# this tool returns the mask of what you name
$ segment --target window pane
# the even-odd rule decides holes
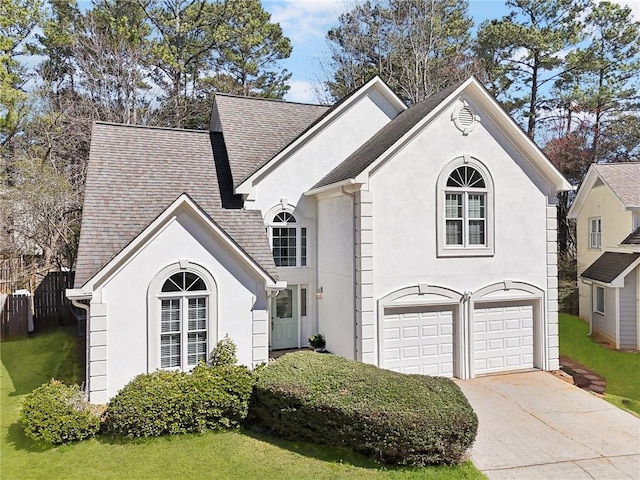
[[[273,228],[272,239],[274,261],[277,266],[285,267],[286,266],[296,266],[296,228]]]
[[[484,220],[469,220],[469,245],[485,245],[485,230],[484,226],[485,224]]]
[[[468,199],[468,214],[469,218],[478,219],[485,219],[485,196],[481,194],[469,194]]]
[[[462,220],[446,220],[446,245],[462,245]]]
[[[206,330],[207,311],[206,304],[206,298],[203,297],[199,298],[190,298],[188,306],[188,331],[202,330]]]
[[[172,334],[170,335],[161,335],[161,368],[180,367],[180,334]]]
[[[187,361],[189,366],[197,365],[200,360],[206,360],[207,351],[206,332],[200,332],[196,333],[188,333],[187,356]]]
[[[174,292],[181,291],[182,278],[180,273],[174,275],[168,279],[163,285],[161,292]]]
[[[287,289],[280,291],[276,298],[276,318],[292,318],[293,307],[292,302],[292,289]]]
[[[301,228],[301,266],[307,266],[307,229],[305,228]]]
[[[446,194],[445,209],[445,216],[448,218],[462,218],[462,194]]]
[[[296,223],[296,218],[291,214],[287,212],[281,212],[274,216],[273,222],[276,223]]]
[[[180,332],[180,299],[163,299],[161,303],[161,332]]]
[[[484,179],[478,170],[469,166],[460,166],[453,171],[447,181],[447,187],[472,188],[485,188],[486,186]]]
[[[206,286],[204,282],[200,277],[195,274],[190,272],[185,272],[185,279],[186,291],[201,291],[206,290]]]
[[[301,288],[300,291],[301,316],[307,316],[307,288]]]

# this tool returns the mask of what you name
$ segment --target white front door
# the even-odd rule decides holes
[[[294,348],[298,348],[298,318],[297,285],[293,287],[280,291],[276,297],[272,299],[271,312],[272,327],[271,332],[271,350]]]

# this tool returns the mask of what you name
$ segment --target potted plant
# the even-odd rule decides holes
[[[325,339],[323,335],[319,333],[315,333],[317,334],[311,335],[308,339],[310,347],[310,348],[316,351],[320,352],[324,351],[324,350],[326,343]]]

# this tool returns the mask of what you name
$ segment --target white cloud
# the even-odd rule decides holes
[[[339,15],[344,12],[346,4],[344,0],[266,0],[262,3],[264,8],[271,13],[271,20],[275,23],[279,23],[283,29],[285,36],[289,37],[295,45],[308,42],[316,42],[324,38],[329,28],[337,24]]]
[[[318,103],[316,91],[319,84],[308,81],[288,81],[290,89],[286,96],[287,101],[305,103]]]

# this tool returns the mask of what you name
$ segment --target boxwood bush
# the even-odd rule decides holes
[[[53,444],[63,444],[81,440],[94,436],[100,430],[100,410],[84,400],[84,395],[78,385],[65,385],[59,381],[52,379],[50,382],[39,387],[26,396],[22,405],[21,416],[21,421],[26,435],[31,438]]]
[[[236,427],[246,417],[253,384],[253,374],[246,367],[231,365],[209,367],[202,365],[195,368],[192,373],[173,371],[157,371],[153,373],[139,375],[128,384],[109,402],[105,416],[105,429],[107,433],[124,435],[130,437],[143,437],[221,429]]]
[[[447,378],[400,374],[332,355],[309,352],[298,352],[285,355],[257,372],[257,378],[251,403],[249,421],[284,438],[341,446],[366,454],[383,462],[408,465],[454,464],[464,460],[467,451],[475,440],[478,423],[475,413],[457,385]]]

